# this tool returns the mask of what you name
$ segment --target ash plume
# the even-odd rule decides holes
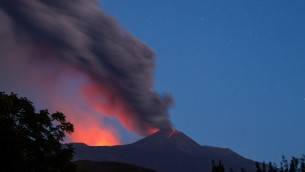
[[[102,12],[96,1],[92,0],[1,0],[0,5],[0,35],[2,40],[0,43],[0,62],[14,65],[19,62],[7,62],[13,59],[17,61],[21,61],[25,64],[32,64],[32,69],[39,72],[32,72],[31,75],[42,75],[39,65],[41,61],[48,66],[52,66],[47,69],[51,75],[56,77],[61,76],[63,72],[68,70],[80,73],[86,77],[88,81],[88,86],[82,89],[83,98],[92,104],[92,107],[99,109],[107,115],[114,115],[122,122],[125,127],[132,131],[142,135],[148,134],[153,129],[168,129],[173,127],[169,119],[168,109],[172,103],[172,98],[169,94],[160,95],[153,90],[153,80],[152,76],[155,65],[155,56],[151,49],[139,41],[134,37],[119,27],[114,19]],[[31,85],[38,87],[44,87],[38,89],[48,90],[48,84],[42,84],[44,76],[36,76],[42,79],[33,79]],[[4,67],[0,71],[3,76],[7,72]],[[50,84],[57,81],[50,76]],[[9,66],[15,68],[21,67],[28,68],[22,65],[16,66]],[[89,114],[81,117],[84,118],[90,118]],[[52,94],[57,94],[55,90]]]

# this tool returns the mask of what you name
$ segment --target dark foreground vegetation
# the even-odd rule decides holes
[[[256,168],[256,172],[305,172],[305,155],[301,155],[303,156],[300,158],[292,157],[290,161],[289,161],[283,156],[279,167],[274,163],[269,162],[267,165],[265,162],[261,163],[256,162],[255,164]],[[220,160],[218,164],[217,163],[216,165],[214,161],[212,161],[212,172],[224,172],[226,171],[225,169],[224,164],[222,164]],[[241,172],[246,172],[246,169],[241,168],[240,171]],[[235,172],[230,168],[228,171],[231,172]]]
[[[73,125],[65,120],[65,115],[59,112],[51,114],[46,110],[41,110],[37,113],[34,107],[33,103],[26,98],[21,97],[20,99],[17,95],[12,93],[8,95],[3,92],[0,92],[0,158],[1,168],[11,172],[25,172],[29,171],[34,172],[66,172],[75,171],[75,165],[71,160],[73,156],[73,151],[72,147],[68,145],[63,148],[61,143],[67,133],[69,134],[73,132]]]

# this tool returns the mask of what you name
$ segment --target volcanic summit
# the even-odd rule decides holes
[[[113,146],[90,146],[83,144],[73,144],[76,152],[73,160],[109,161],[121,162],[149,168],[159,171],[164,171],[168,172],[173,171],[177,172],[181,171],[211,171],[212,166],[211,163],[213,159],[216,162],[221,161],[225,167],[238,171],[242,168],[247,169],[247,171],[255,171],[255,161],[247,159],[227,148],[222,148],[207,146],[201,146],[182,132],[174,129],[170,129],[166,130],[160,130],[155,133],[144,138],[132,144]]]

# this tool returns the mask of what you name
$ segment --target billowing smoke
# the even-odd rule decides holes
[[[77,127],[84,130],[90,128],[94,122],[100,120],[99,115],[117,118],[126,129],[142,135],[150,134],[154,129],[167,129],[172,127],[167,110],[172,103],[172,99],[168,94],[160,95],[153,90],[153,80],[152,75],[155,64],[155,58],[153,52],[145,45],[140,42],[134,37],[120,28],[115,20],[103,13],[96,2],[92,0],[0,0],[0,34],[1,38],[0,47],[0,76],[1,82],[0,86],[9,83],[7,87],[11,87],[15,84],[21,89],[28,90],[39,97],[40,101],[45,101],[50,107],[62,107],[75,125],[77,133]],[[76,83],[64,84],[72,78],[78,78]],[[85,135],[99,132],[94,130],[88,131]],[[100,128],[103,129],[103,122],[99,122]],[[107,130],[112,127],[108,125]],[[80,107],[86,105],[90,107]]]

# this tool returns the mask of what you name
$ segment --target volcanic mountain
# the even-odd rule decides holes
[[[211,171],[212,165],[212,160],[214,160],[217,164],[220,160],[224,166],[228,171],[231,167],[234,171],[240,171],[241,168],[245,168],[248,172],[255,171],[255,161],[247,159],[227,148],[220,148],[208,146],[201,146],[182,132],[172,129],[168,130],[161,130],[134,143],[125,145],[111,146],[90,146],[80,143],[74,143],[75,153],[74,160],[107,161],[127,163],[160,171],[169,172],[181,172],[190,171],[194,172]]]

